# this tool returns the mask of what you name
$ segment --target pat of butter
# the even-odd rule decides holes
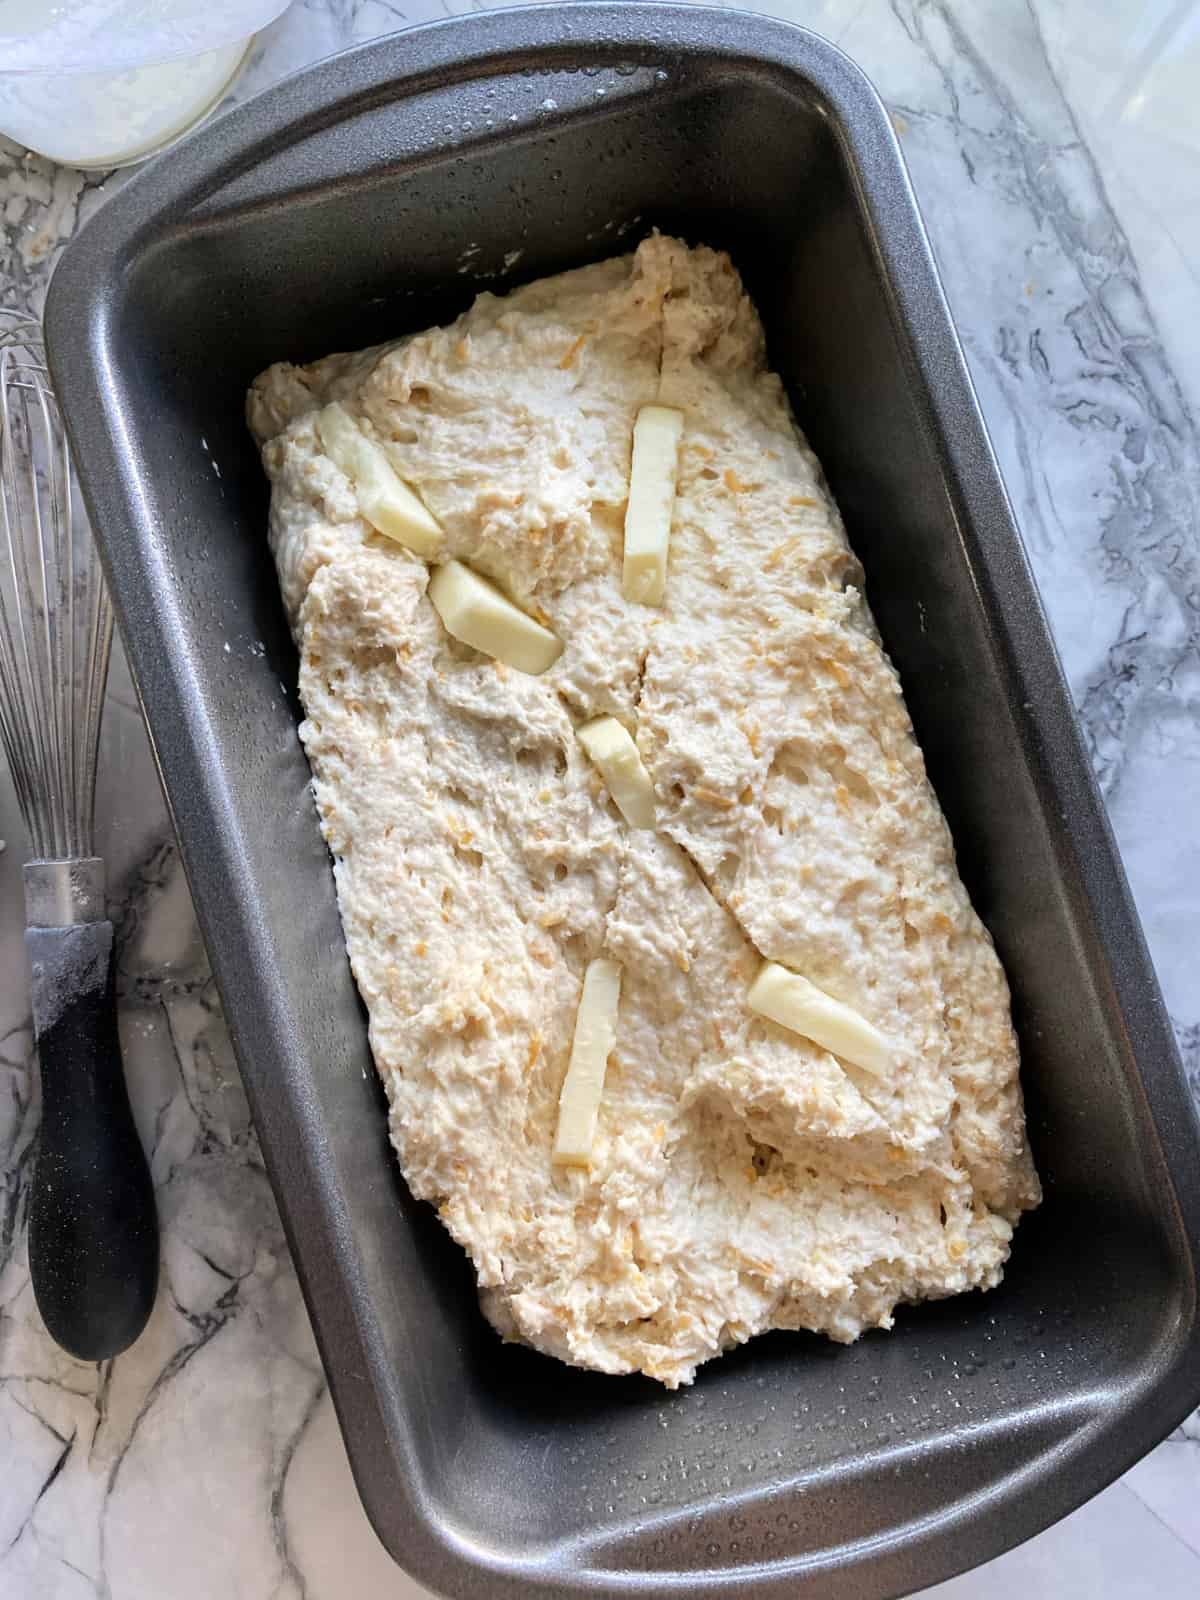
[[[807,979],[774,962],[766,961],[748,992],[747,1003],[751,1009],[790,1030],[805,1036],[832,1053],[874,1074],[883,1075],[896,1054],[889,1040],[855,1010],[823,992]]]
[[[675,500],[679,442],[684,424],[683,412],[659,405],[646,405],[639,410],[634,428],[630,485],[624,532],[623,594],[627,600],[648,605],[661,606],[664,596],[671,525]]]
[[[447,631],[462,642],[522,672],[537,676],[556,661],[564,646],[556,636],[515,605],[494,584],[453,558],[435,570],[427,592]]]
[[[632,827],[648,829],[655,827],[655,796],[652,782],[643,764],[632,736],[616,718],[605,715],[577,728],[577,737],[585,752],[601,774],[621,814]]]
[[[442,542],[442,528],[412,489],[396,474],[382,448],[365,434],[342,405],[334,401],[318,412],[316,427],[323,450],[333,463],[352,480],[362,515],[376,530],[424,558],[435,554]]]
[[[557,1165],[587,1166],[590,1162],[608,1059],[615,1042],[622,973],[621,964],[601,957],[588,963],[576,1019],[570,1059],[559,1102],[559,1116],[552,1161]]]

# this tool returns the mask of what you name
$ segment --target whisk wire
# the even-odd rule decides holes
[[[28,787],[39,794],[41,804],[25,817],[38,856],[59,855],[62,840],[61,811],[62,798],[58,766],[54,756],[47,681],[54,667],[45,602],[46,575],[42,558],[42,532],[36,468],[29,434],[24,375],[28,367],[18,359],[13,346],[0,350],[0,433],[4,448],[0,461],[0,483],[5,505],[4,528],[11,578],[11,600],[15,621],[11,628],[17,642],[21,669],[4,695],[23,711],[25,743],[16,753],[16,764],[27,763],[30,774],[42,776]],[[31,540],[37,553],[37,575],[31,555]]]
[[[39,720],[32,698],[37,692],[25,615],[24,597],[27,592],[25,575],[24,542],[16,526],[15,494],[9,494],[7,486],[16,483],[21,470],[7,400],[11,352],[0,347],[0,509],[11,606],[0,601],[0,618],[4,643],[3,664],[6,722],[11,723],[15,737],[6,747],[25,821],[31,832],[30,779],[41,763],[36,728]]]
[[[37,325],[0,311],[0,532],[4,548],[0,574],[0,727],[19,802],[37,857],[64,859],[93,854],[92,826],[100,717],[112,635],[111,607],[83,517],[77,516],[77,498],[64,424],[50,383]]]
[[[61,585],[60,554],[53,546],[49,548],[33,440],[35,436],[30,413],[36,406],[47,423],[47,409],[41,396],[32,385],[19,384],[25,403],[23,421],[29,445],[26,467],[28,478],[28,514],[32,520],[35,543],[32,551],[24,547],[27,583],[35,596],[34,619],[39,626],[48,669],[41,672],[37,687],[40,704],[36,705],[50,777],[47,796],[52,820],[55,852],[62,849],[66,831],[64,814],[68,790],[64,784],[62,731],[56,717],[55,690],[62,677],[61,635],[58,625],[58,597],[50,587]],[[43,468],[43,481],[52,494],[53,472],[53,450],[48,451]],[[57,531],[55,508],[51,503],[51,534]]]
[[[83,755],[79,767],[78,816],[88,818],[90,836],[94,811],[100,729],[114,626],[114,616],[102,570],[94,558],[87,570],[88,590],[87,614],[90,619],[87,656],[84,677],[87,691],[84,707]],[[90,528],[85,533],[90,541]]]

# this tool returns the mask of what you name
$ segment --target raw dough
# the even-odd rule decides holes
[[[269,535],[302,657],[303,736],[376,1062],[389,1094],[391,1134],[408,1181],[474,1259],[485,1313],[502,1334],[579,1365],[687,1384],[700,1363],[768,1328],[812,1328],[843,1342],[891,1323],[896,1304],[996,1284],[1020,1213],[1040,1197],[1025,1137],[1008,993],[1001,966],[956,874],[952,842],[924,772],[895,673],[881,648],[840,519],[765,357],[760,321],[726,255],[654,235],[633,254],[478,301],[454,325],[308,367],[274,366],[254,383],[247,408],[273,487]],[[491,576],[566,644],[551,670],[535,678],[478,655],[447,636],[427,598],[428,566],[361,520],[351,481],[320,452],[314,414],[335,398],[366,425],[445,530],[445,552]],[[635,413],[653,401],[685,412],[665,605],[658,611],[621,598],[622,530]],[[585,965],[602,954],[623,964],[620,1012],[590,1171],[551,1164],[558,1105]],[[859,1011],[900,1047],[892,1074],[875,1077],[749,1011],[744,996],[764,957],[787,965]],[[608,713],[632,727],[657,793],[657,830],[629,828],[576,740],[574,727]]]

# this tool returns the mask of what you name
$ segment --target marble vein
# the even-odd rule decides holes
[[[957,16],[949,6],[893,1],[893,14],[938,71],[949,107],[944,111],[898,106],[911,123],[942,119],[949,124],[972,183],[1001,166],[1009,203],[1024,207],[1036,222],[1036,233],[1025,253],[1030,301],[1042,294],[1042,239],[1049,234],[1069,272],[1066,305],[1035,304],[1036,325],[1001,324],[991,351],[970,339],[970,355],[1003,390],[1016,428],[1018,471],[1007,476],[1033,490],[1024,501],[1023,530],[1035,557],[1061,546],[1064,531],[1120,596],[1120,618],[1102,659],[1074,676],[1076,696],[1095,766],[1106,794],[1118,790],[1132,732],[1160,710],[1161,687],[1196,660],[1200,643],[1200,550],[1194,537],[1200,510],[1200,453],[1195,418],[1165,356],[1127,241],[1071,111],[1057,89],[1033,8],[1025,9],[1031,49],[1022,55],[1022,74],[1044,74],[1048,92],[1035,103],[1054,112],[1035,123],[971,36],[972,13]],[[1105,502],[1097,514],[1066,492],[1079,441],[1064,433],[1064,423],[1104,468]],[[1074,516],[1096,527],[1064,529],[1060,507],[1073,501]],[[1057,572],[1042,589],[1054,619]],[[1028,406],[1024,386],[1034,386],[1045,405]],[[1040,430],[1032,442],[1025,427]]]

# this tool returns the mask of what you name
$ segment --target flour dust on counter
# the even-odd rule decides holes
[[[881,647],[840,518],[766,357],[760,321],[727,255],[654,234],[633,253],[477,301],[456,323],[363,352],[269,369],[251,388],[247,410],[272,486],[270,540],[300,652],[305,741],[349,948],[404,1174],[473,1258],[485,1313],[501,1334],[582,1366],[688,1384],[700,1363],[768,1328],[814,1329],[842,1342],[891,1323],[897,1304],[996,1284],[1018,1220],[1040,1195],[1025,1139],[1007,985],[990,940],[968,902],[891,665]]]

